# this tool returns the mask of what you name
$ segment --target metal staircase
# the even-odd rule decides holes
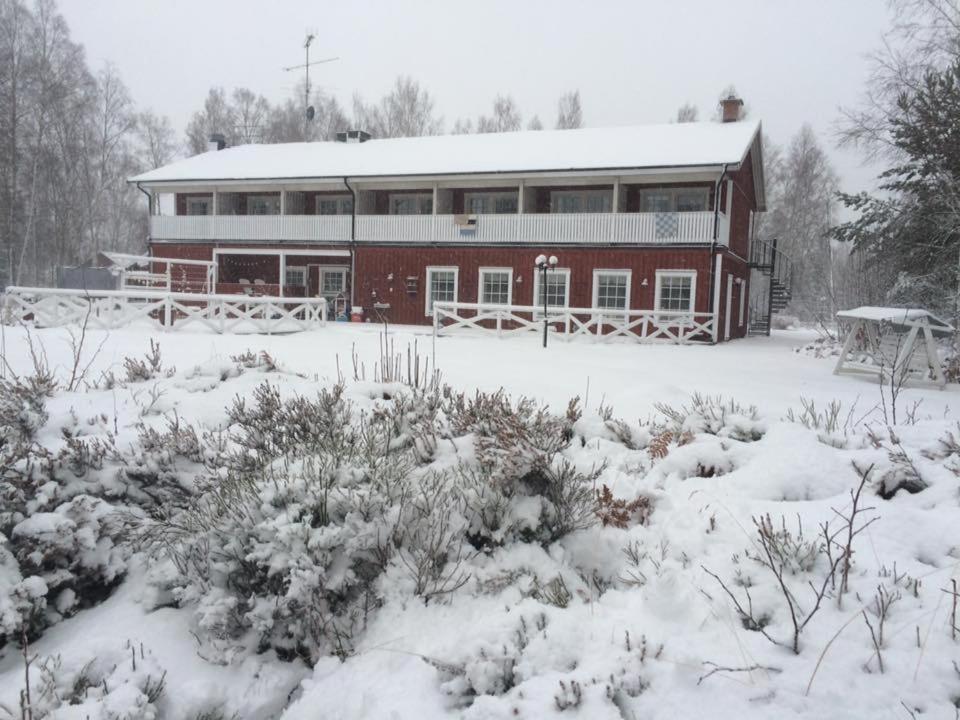
[[[769,335],[773,314],[783,311],[789,303],[792,295],[791,289],[792,263],[789,257],[777,248],[778,242],[776,238],[769,243],[755,238],[751,245],[749,267],[760,277],[767,278],[765,283],[750,282],[754,288],[762,287],[765,293],[751,295],[748,335]]]

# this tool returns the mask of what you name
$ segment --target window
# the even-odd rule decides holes
[[[347,272],[346,268],[320,268],[320,295],[331,301],[340,295],[344,295],[346,291],[346,280]]]
[[[483,304],[504,305],[510,305],[512,297],[512,268],[480,268],[480,282],[479,303]]]
[[[625,310],[629,308],[631,270],[594,270],[594,291],[593,303],[594,307],[604,309],[618,309]]]
[[[612,191],[604,189],[596,190],[574,190],[552,191],[550,195],[551,200],[550,205],[552,213],[581,213],[612,212]]]
[[[458,278],[458,267],[427,267],[426,271],[427,281],[427,291],[425,312],[427,316],[433,315],[433,302],[456,302],[457,298]]]
[[[464,211],[470,214],[516,214],[518,210],[518,193],[512,192],[471,192],[464,194]]]
[[[247,195],[247,215],[278,215],[280,212],[280,199],[279,195]]]
[[[285,270],[285,285],[290,286],[303,287],[307,284],[306,280],[307,276],[306,268],[302,266],[287,266]]]
[[[539,269],[534,271],[534,306],[541,309],[544,304],[544,289],[546,293],[546,300],[548,307],[569,307],[570,269],[556,269],[547,270],[545,289],[542,280],[542,273]]]
[[[393,194],[389,195],[389,214],[394,215],[403,215],[432,214],[433,210],[433,201],[432,194],[428,193],[406,193],[404,194]]]
[[[656,309],[662,311],[692,313],[694,307],[696,271],[656,271]]]
[[[321,196],[316,196],[316,214],[321,215],[350,215],[353,211],[353,199],[351,195],[341,196]]]
[[[664,213],[704,211],[709,211],[709,189],[705,187],[695,187],[693,188],[669,188],[641,189],[640,194],[640,212]]]
[[[187,196],[185,199],[185,215],[211,215],[213,210],[213,205],[212,196],[206,195],[204,196]]]

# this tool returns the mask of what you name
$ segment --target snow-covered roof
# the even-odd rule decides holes
[[[741,163],[760,134],[759,121],[723,123],[680,123],[623,127],[438,136],[372,140],[362,143],[324,142],[246,145],[203,153],[133,177],[129,181],[146,184],[230,180],[264,180],[379,177],[609,170],[614,169],[675,168],[730,165]]]
[[[866,320],[878,322],[889,322],[895,324],[905,324],[921,320],[926,320],[933,327],[952,330],[951,326],[925,309],[915,308],[901,308],[870,306],[862,306],[857,308],[838,312],[836,317],[846,320]]]

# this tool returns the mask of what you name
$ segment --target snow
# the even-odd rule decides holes
[[[952,717],[960,683],[951,663],[960,648],[950,637],[948,584],[960,567],[956,474],[936,454],[937,439],[957,428],[958,387],[902,389],[901,408],[919,403],[916,423],[897,428],[898,439],[930,486],[921,493],[868,499],[878,519],[862,536],[851,582],[855,588],[840,609],[832,599],[805,631],[799,656],[745,629],[708,569],[730,582],[741,576],[752,582],[753,603],[772,615],[770,631],[780,637],[789,629],[773,587],[744,552],[756,542],[751,518],[767,513],[813,535],[820,523],[846,511],[857,476],[853,463],[887,467],[887,450],[874,447],[861,424],[826,434],[783,419],[805,397],[823,407],[835,399],[856,419],[867,416],[875,432],[886,438],[876,379],[832,375],[833,361],[793,352],[816,334],[795,330],[710,347],[578,342],[552,344],[544,351],[535,335],[500,340],[472,335],[436,339],[435,360],[445,382],[458,389],[530,394],[562,413],[571,397],[580,394],[585,413],[574,429],[585,441],[570,452],[577,464],[609,463],[601,479],[620,497],[651,496],[655,507],[648,526],[593,528],[571,534],[550,546],[519,542],[468,558],[469,583],[449,598],[426,603],[395,582],[386,591],[350,658],[323,658],[312,668],[247,649],[210,663],[191,634],[203,622],[216,623],[228,598],[209,593],[200,608],[176,609],[145,578],[163,578],[169,567],[145,568],[135,555],[126,579],[107,600],[48,629],[31,648],[39,657],[61,656],[65,674],[98,657],[111,673],[108,709],[116,716],[149,717],[142,690],[145,675],[165,671],[168,691],[156,707],[157,717],[189,720],[214,707],[243,718],[432,719],[699,717],[732,718],[845,718],[906,717],[902,702],[920,717]],[[164,366],[177,372],[139,385],[161,389],[161,408],[210,430],[224,423],[224,407],[268,378],[284,394],[312,394],[344,373],[351,398],[371,409],[387,388],[370,381],[381,347],[380,326],[333,323],[315,332],[266,337],[128,330],[88,333],[87,359],[103,344],[91,367],[91,379],[108,370],[121,376],[124,356],[142,356],[151,338],[159,340]],[[50,418],[37,439],[52,450],[63,446],[63,427],[94,437],[117,428],[119,447],[134,441],[139,420],[162,428],[163,414],[142,415],[143,395],[119,386],[110,391],[60,392],[46,402]],[[627,448],[597,409],[609,406],[642,448],[651,436],[638,422],[658,415],[656,403],[691,407],[693,392],[735,399],[741,408],[720,418],[688,413],[681,426],[698,434],[654,463],[645,450]],[[903,595],[891,610],[880,675],[862,613],[881,583]],[[24,668],[15,647],[0,649],[0,707],[16,708]],[[71,366],[65,329],[33,331],[60,373]],[[414,343],[433,366],[434,345],[428,328],[396,327],[389,330],[398,351]],[[35,512],[17,530],[40,538],[67,530],[64,513]],[[6,356],[14,370],[27,372],[30,358],[21,328],[4,328]],[[269,352],[283,372],[238,371],[229,358],[248,350]],[[560,577],[572,595],[566,608],[545,602],[535,591]],[[106,709],[90,700],[53,717],[106,717]],[[700,679],[710,668],[706,662],[728,667],[773,667]],[[0,589],[23,582],[18,572],[6,571],[0,536]],[[135,672],[127,665],[128,645],[148,651]],[[537,507],[514,507],[518,523],[536,523]],[[448,442],[441,463],[471,450]],[[631,542],[643,551],[634,566],[623,551]],[[353,383],[353,352],[367,379]],[[23,592],[44,593],[38,581]]]
[[[862,306],[854,309],[838,312],[836,317],[846,320],[860,319],[880,322],[884,321],[898,323],[926,319],[935,327],[939,329],[952,330],[951,326],[928,311],[923,309],[913,308],[900,308],[869,306]]]
[[[533,131],[371,140],[363,143],[326,142],[246,145],[199,155],[132,177],[130,181],[147,185],[172,181],[298,179],[333,179],[390,176],[590,170],[716,166],[741,163],[760,131],[759,121],[728,123],[679,123],[623,127]]]

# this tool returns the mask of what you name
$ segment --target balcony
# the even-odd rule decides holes
[[[356,238],[358,242],[381,243],[506,244],[651,245],[702,244],[711,242],[714,236],[714,212],[639,213],[525,214],[485,214],[473,216],[469,224],[463,215],[358,215],[356,219]],[[315,242],[346,242],[350,240],[351,216],[232,216],[152,216],[150,227],[151,239],[157,241],[198,241],[290,243]],[[729,226],[725,214],[716,215],[718,244],[727,245]]]

